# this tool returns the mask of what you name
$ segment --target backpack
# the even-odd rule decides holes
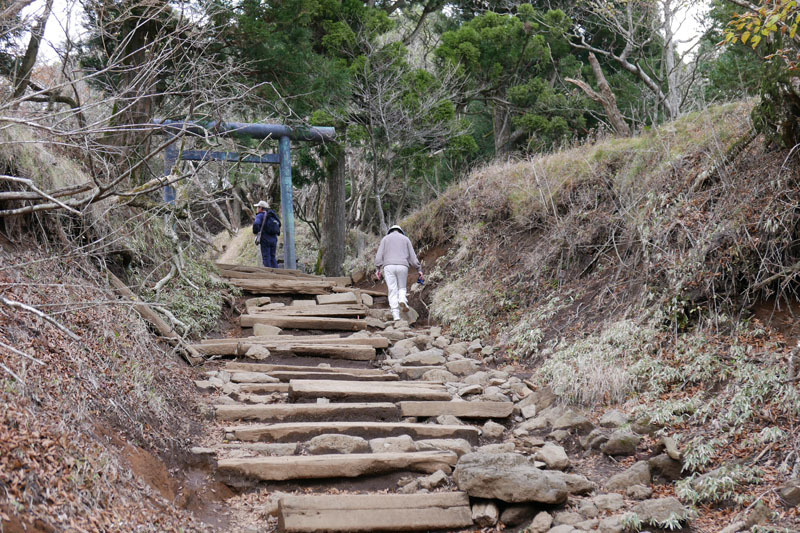
[[[276,236],[280,234],[281,224],[280,220],[275,215],[270,213],[266,217],[264,224],[265,225],[264,232],[268,235]]]

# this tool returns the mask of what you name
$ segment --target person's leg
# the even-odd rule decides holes
[[[272,268],[278,268],[276,256],[277,248],[277,241],[268,243],[269,249],[269,266]]]
[[[400,309],[404,312],[408,312],[407,297],[407,290],[408,266],[398,266],[397,276],[398,284],[398,301]]]
[[[269,251],[265,241],[264,241],[262,236],[262,241],[260,244],[260,249],[262,261],[262,265],[265,267],[270,267],[269,261],[270,263],[269,256]]]
[[[388,290],[388,299],[392,314],[394,320],[399,320],[400,316],[398,305],[398,279],[396,272],[397,265],[388,265],[384,267],[384,275]]]

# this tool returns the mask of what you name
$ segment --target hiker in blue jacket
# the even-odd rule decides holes
[[[253,224],[253,233],[257,235],[256,239],[256,243],[260,245],[263,266],[274,268],[278,268],[276,256],[278,236],[280,234],[281,222],[278,216],[269,206],[268,202],[261,200],[255,206],[257,209],[257,214]]]

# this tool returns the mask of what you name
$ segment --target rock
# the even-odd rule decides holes
[[[409,306],[407,311],[403,311],[401,310],[400,314],[402,319],[400,325],[404,322],[406,327],[410,325],[415,323],[419,318],[419,314],[414,308]]]
[[[374,317],[368,316],[365,320],[368,327],[379,329],[384,329],[387,323],[384,321]]]
[[[447,337],[441,336],[435,338],[432,344],[435,347],[443,349],[450,344],[450,340]]]
[[[607,441],[600,446],[600,450],[608,455],[615,456],[615,455],[628,456],[635,454],[637,446],[641,440],[640,436],[626,430],[616,430],[609,436]]]
[[[467,492],[471,497],[497,499],[510,503],[535,502],[551,504],[560,504],[566,500],[568,493],[567,485],[560,475],[536,468],[534,460],[516,453],[503,453],[493,454],[474,452],[462,456],[457,463],[453,476],[460,490]]]
[[[516,450],[513,442],[503,442],[505,443],[487,444],[489,445],[480,446],[476,451],[480,453],[492,454],[501,453],[512,453]]]
[[[647,461],[639,461],[626,470],[611,477],[607,482],[605,486],[610,490],[624,490],[628,487],[636,484],[649,485],[651,480],[650,467]]]
[[[737,533],[747,529],[747,525],[745,521],[738,521],[729,525],[720,531],[720,533]]]
[[[561,416],[553,422],[553,429],[556,430],[561,429],[569,431],[574,431],[581,434],[590,432],[594,427],[592,423],[583,415],[572,410],[568,410]]]
[[[609,435],[603,430],[599,428],[596,428],[587,435],[579,440],[581,445],[585,449],[600,449],[600,447],[608,441]]]
[[[270,356],[270,352],[264,345],[255,344],[250,346],[245,354],[246,357],[257,360],[262,360],[266,359]]]
[[[421,378],[427,371],[441,369],[443,367],[431,366],[403,366],[398,364],[392,366],[392,370],[400,376],[410,380],[416,380]]]
[[[518,396],[523,399],[526,398],[532,394],[532,390],[526,385],[520,382],[509,383],[509,388],[511,389],[512,393]]]
[[[639,484],[635,484],[628,487],[625,491],[627,496],[632,499],[637,500],[642,500],[649,499],[652,495],[653,491],[651,487],[646,485]]]
[[[464,383],[468,385],[479,385],[482,387],[487,387],[491,376],[487,372],[483,371],[478,371],[468,376],[464,379]]]
[[[364,453],[368,453],[370,448],[366,440],[360,437],[338,434],[323,434],[313,438],[308,442],[307,447],[310,454],[314,455],[337,454]]]
[[[493,421],[489,420],[482,427],[482,433],[484,437],[492,439],[498,438],[502,437],[505,431],[505,427]]]
[[[255,324],[253,327],[253,332],[255,336],[268,336],[277,335],[281,333],[282,329],[278,327],[270,325],[264,324]]]
[[[459,388],[458,393],[461,397],[465,396],[482,393],[483,389],[481,385],[473,384],[475,385],[467,385],[469,386]]]
[[[442,327],[438,326],[434,326],[430,328],[429,333],[432,337],[436,338],[442,335]]]
[[[435,348],[428,350],[409,354],[401,359],[401,364],[409,366],[424,366],[441,365],[445,363],[446,359],[442,354],[442,350]]]
[[[472,518],[474,523],[481,527],[488,527],[493,526],[498,522],[499,516],[499,511],[497,505],[492,502],[479,502],[472,505]]]
[[[631,429],[635,432],[642,435],[651,435],[660,429],[661,429],[661,426],[657,424],[651,422],[649,418],[645,416],[637,419],[631,426]]]
[[[651,472],[651,478],[671,482],[682,478],[682,463],[671,458],[666,454],[663,454],[653,457],[648,460]]]
[[[598,507],[590,500],[585,500],[579,505],[577,512],[582,516],[589,519],[597,517],[599,513]]]
[[[531,404],[526,406],[521,409],[521,413],[523,417],[527,420],[528,419],[533,418],[536,416],[537,410],[535,405]]]
[[[372,295],[367,294],[363,293],[362,292],[361,297],[362,304],[368,307],[372,307],[374,304],[374,300],[372,296]]]
[[[677,442],[674,438],[667,436],[661,438],[661,443],[665,450],[667,455],[672,459],[676,461],[681,461],[682,455],[678,447]]]
[[[398,341],[388,350],[391,357],[397,359],[401,359],[410,354],[419,351],[413,339],[404,339],[399,341]]]
[[[572,533],[576,531],[574,527],[570,525],[564,524],[565,525],[561,525],[554,527],[547,532],[549,533]]]
[[[457,454],[459,457],[472,451],[472,445],[464,439],[425,439],[416,441],[417,451],[440,450],[451,451]]]
[[[615,493],[610,493],[606,494],[599,494],[592,498],[592,502],[599,511],[604,511],[613,512],[621,509],[624,505],[624,500],[621,494]]]
[[[570,434],[567,430],[560,429],[552,432],[548,435],[549,438],[558,442],[564,442],[569,438]]]
[[[371,439],[369,442],[369,447],[373,453],[385,453],[408,452],[416,451],[416,446],[412,438],[408,435],[400,435],[402,436]]]
[[[220,405],[234,405],[239,403],[229,396],[225,395],[223,395],[216,399],[215,404]]]
[[[668,497],[643,501],[634,506],[633,511],[636,514],[643,525],[658,526],[676,518],[681,522],[685,522],[689,517],[689,511],[676,497]]]
[[[622,520],[621,515],[615,515],[609,517],[603,518],[598,525],[598,529],[600,533],[623,533],[625,530]]]
[[[584,520],[583,516],[576,512],[570,511],[563,511],[559,512],[556,512],[554,516],[553,524],[557,526],[559,525],[566,524],[572,526]]]
[[[613,409],[608,411],[600,418],[599,423],[600,426],[606,428],[617,428],[628,424],[629,418],[619,410]]]
[[[413,337],[415,345],[421,350],[429,349],[432,345],[433,339],[430,335],[420,334]]]
[[[527,531],[530,533],[545,533],[549,531],[553,522],[553,517],[549,513],[545,511],[540,511],[534,518],[530,525],[528,526]]]
[[[439,415],[436,419],[437,423],[441,425],[464,425],[464,422],[457,417],[453,415],[448,415]]]
[[[747,515],[745,522],[747,528],[751,528],[754,526],[767,524],[773,517],[773,512],[763,501],[759,501],[756,505]]]
[[[271,304],[271,297],[255,297],[251,298],[245,300],[245,308],[254,307],[258,307]]]
[[[217,390],[213,383],[208,380],[195,380],[194,383],[197,389],[203,391],[212,391]]]
[[[558,472],[552,472],[557,475],[563,480],[567,487],[569,494],[576,495],[581,495],[589,493],[596,489],[596,485],[584,476],[577,474]]]
[[[397,331],[393,329],[387,329],[377,333],[378,336],[382,336],[390,341],[400,341],[405,339],[405,333]]]
[[[500,522],[507,526],[514,526],[519,525],[533,518],[536,514],[536,508],[528,505],[518,504],[507,506],[500,515]]]
[[[560,470],[564,470],[570,465],[570,461],[563,447],[552,444],[546,444],[536,452],[535,459],[544,462],[549,469]]]
[[[530,401],[537,407],[537,410],[541,411],[550,407],[555,403],[557,397],[549,386],[547,386],[533,391]]]
[[[433,369],[429,370],[422,375],[422,381],[446,382],[457,382],[458,378],[453,374],[443,369]]]
[[[584,531],[595,530],[595,529],[599,523],[599,519],[588,519],[574,525],[575,529],[579,531]]]
[[[464,342],[456,343],[451,344],[444,349],[446,355],[451,355],[455,354],[462,355],[466,355],[467,351],[468,344]]]
[[[800,506],[800,480],[795,479],[789,482],[779,489],[779,494],[783,502],[790,507],[795,507]]]
[[[491,356],[494,354],[494,350],[495,350],[493,346],[486,346],[482,348],[480,352],[481,356],[486,357]]]
[[[432,474],[428,476],[417,479],[417,482],[420,487],[428,490],[432,490],[446,483],[448,476],[442,470],[438,470]]]
[[[231,382],[242,383],[277,383],[281,380],[265,373],[257,372],[233,372],[231,378]]]
[[[447,371],[459,376],[466,376],[475,372],[478,367],[478,363],[471,359],[463,359],[459,360],[451,361],[446,364]]]
[[[482,345],[481,341],[479,339],[475,339],[468,345],[467,350],[468,353],[472,354],[480,352],[483,346]]]

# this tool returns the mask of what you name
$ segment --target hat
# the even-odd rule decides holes
[[[394,226],[390,227],[387,233],[387,235],[396,230],[397,232],[398,230],[401,234],[405,235],[403,230],[402,229],[399,225],[392,225]]]
[[[267,209],[270,207],[268,202],[262,200],[255,204],[255,207],[261,207]]]

